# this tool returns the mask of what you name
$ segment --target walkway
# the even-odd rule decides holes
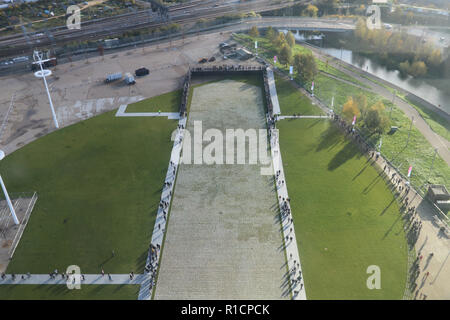
[[[311,115],[302,115],[298,116],[279,116],[277,117],[277,121],[285,119],[304,119],[302,118],[309,119],[328,119],[331,117],[328,115],[317,115],[319,116]]]
[[[267,70],[268,82],[270,94],[271,99],[273,108],[273,115],[277,115],[281,114],[279,102],[278,101],[276,88],[273,70],[269,67]]]
[[[130,274],[111,274],[111,279],[109,279],[108,275],[96,274],[88,274],[84,275],[85,279],[81,281],[81,275],[73,275],[69,276],[69,279],[64,278],[60,275],[55,276],[54,278],[50,278],[49,274],[32,274],[29,276],[26,274],[15,274],[15,280],[12,279],[12,275],[8,274],[3,281],[0,277],[0,285],[64,285],[73,283],[73,281],[80,281],[81,285],[103,285],[110,284],[114,285],[125,284],[142,284],[146,279],[147,275],[141,274],[135,274],[132,280],[130,278]]]
[[[121,105],[116,113],[115,117],[166,117],[169,119],[173,119],[177,120],[181,118],[178,112],[177,113],[159,112],[146,112],[138,113],[126,112],[126,109],[128,105]]]
[[[299,255],[293,220],[289,202],[283,199],[289,199],[282,161],[281,152],[279,144],[279,134],[278,129],[270,129],[270,137],[272,160],[273,165],[276,176],[276,186],[280,211],[280,217],[281,221],[288,266],[289,279],[292,292],[292,298],[295,300],[306,300],[306,290],[304,284]]]
[[[168,169],[164,183],[160,204],[158,208],[157,214],[153,231],[151,243],[149,247],[149,253],[147,259],[146,266],[149,272],[145,274],[144,278],[141,284],[138,300],[151,300],[153,289],[156,283],[156,277],[158,269],[160,256],[160,248],[162,248],[168,215],[169,208],[173,193],[177,171],[179,166],[182,147],[182,143],[184,134],[184,130],[187,118],[183,117],[179,121],[176,135],[173,140],[174,142]],[[153,256],[152,254],[152,247],[155,249]]]

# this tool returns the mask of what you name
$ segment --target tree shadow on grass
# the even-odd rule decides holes
[[[393,199],[392,199],[390,203],[386,206],[380,214],[380,216],[384,215],[385,213],[391,206],[396,200],[395,198]]]
[[[358,149],[354,146],[352,142],[348,141],[346,144],[331,160],[328,165],[328,170],[331,171],[335,170],[349,160],[353,158],[359,154],[359,153]]]
[[[353,177],[352,181],[356,180],[365,170],[368,167],[373,163],[369,163],[370,161],[370,159],[368,159],[361,170]]]
[[[316,148],[315,152],[319,152],[326,149],[330,149],[338,145],[341,140],[341,135],[334,126],[330,125],[321,135],[320,137],[320,141]]]
[[[387,237],[397,223],[400,219],[401,217],[399,214],[396,219],[389,229],[387,230],[382,239],[383,240]]]

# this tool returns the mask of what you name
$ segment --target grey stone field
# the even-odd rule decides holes
[[[155,295],[155,299],[289,299],[289,289],[285,283],[286,263],[280,224],[278,218],[278,208],[273,176],[260,175],[260,169],[267,166],[259,163],[251,165],[247,164],[180,164],[161,262],[160,270]],[[187,128],[192,138],[194,137],[194,121],[202,121],[203,132],[210,128],[221,130],[225,136],[225,129],[266,129],[262,92],[260,88],[240,82],[225,80],[194,88],[193,96]],[[185,138],[183,152],[187,151]],[[203,141],[203,148],[210,143]]]

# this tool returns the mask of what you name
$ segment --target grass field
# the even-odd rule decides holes
[[[2,175],[10,192],[23,191],[37,191],[39,196],[29,222],[13,258],[7,269],[7,273],[47,273],[55,269],[64,270],[71,264],[78,265],[83,273],[99,273],[102,267],[108,273],[142,272],[147,255],[157,209],[172,147],[171,133],[176,127],[177,121],[158,118],[116,118],[113,111],[57,131],[37,140],[7,156],[0,164]]]
[[[70,290],[64,285],[0,285],[0,300],[136,300],[138,296],[140,287],[139,285],[82,285],[80,290]]]
[[[243,33],[234,35],[234,39],[242,44],[248,48],[254,51],[254,41],[258,41],[258,54],[263,56],[267,59],[273,63],[273,57],[278,54],[278,53],[275,47],[269,40],[264,37],[252,37],[247,34],[241,34]],[[353,83],[363,87],[367,87],[366,85],[356,79],[337,69],[323,61],[317,58],[315,58],[318,70],[328,73],[334,76],[339,78]],[[292,49],[292,55],[301,54],[312,54],[312,51],[308,48],[305,47],[298,44],[295,44]],[[278,62],[274,65],[278,68],[287,72],[289,69],[289,67]],[[297,77],[297,73],[295,71],[294,76]]]
[[[182,97],[182,90],[177,90],[168,93],[157,96],[147,99],[142,100],[128,105],[126,111],[127,113],[140,112],[159,112],[157,111],[166,112],[179,112],[180,105]]]
[[[310,99],[304,95],[288,81],[283,79],[279,76],[275,75],[276,86],[277,90],[277,94],[279,101],[282,116],[283,115],[290,115],[299,113],[302,115],[322,115],[324,114],[320,108],[315,105],[313,105]]]
[[[392,194],[376,170],[358,150],[354,144],[346,140],[339,130],[327,120],[311,119],[283,120],[277,125],[280,130],[280,143],[292,210],[308,299],[401,299],[405,290],[407,266],[407,246],[398,205]],[[366,286],[366,281],[369,275],[365,272],[370,265],[378,265],[381,270],[381,290],[369,290]]]

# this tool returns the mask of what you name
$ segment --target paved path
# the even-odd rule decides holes
[[[294,226],[292,215],[290,208],[289,202],[284,200],[289,198],[288,195],[287,188],[282,161],[279,143],[279,134],[278,129],[270,129],[270,136],[272,160],[275,173],[280,172],[276,176],[276,184],[278,199],[280,210],[280,217],[282,224],[282,228],[287,260],[288,258],[288,268],[290,284],[292,292],[292,298],[295,300],[306,300],[306,293],[304,285],[302,272]]]
[[[15,280],[13,280],[11,274],[7,274],[5,279],[0,279],[0,285],[64,285],[78,279],[81,283],[81,285],[101,285],[110,284],[114,285],[125,284],[140,284],[144,282],[147,276],[143,274],[135,274],[132,280],[129,274],[111,274],[111,279],[109,279],[108,275],[96,274],[84,274],[85,280],[81,280],[81,275],[77,275],[69,276],[69,281],[65,278],[63,279],[61,275],[55,276],[55,278],[50,278],[49,274],[32,274],[29,276],[25,274],[15,274]]]
[[[274,74],[272,68],[267,68],[267,72],[269,89],[273,108],[273,115],[277,115],[281,114],[279,102],[277,96],[276,86],[275,83]]]
[[[181,118],[180,117],[179,113],[159,112],[152,112],[138,113],[126,112],[127,105],[121,105],[116,113],[115,117],[166,117],[169,119],[173,119],[177,120]]]
[[[152,295],[156,279],[155,278],[158,269],[160,256],[160,249],[163,245],[164,233],[166,229],[166,222],[174,188],[176,175],[179,165],[182,146],[182,142],[184,134],[184,129],[186,125],[186,118],[184,117],[179,119],[178,128],[174,139],[174,143],[162,193],[160,204],[158,208],[157,214],[153,231],[151,243],[149,249],[149,254],[147,258],[146,266],[150,267],[149,271],[144,278],[144,280],[141,285],[138,300],[150,300]],[[152,245],[155,249],[155,254],[152,256]],[[165,202],[167,204],[167,208],[163,207]]]
[[[304,119],[302,118],[309,119],[313,118],[318,119],[328,119],[331,117],[328,115],[322,115],[316,116],[312,115],[305,115],[301,116],[279,116],[277,117],[277,121],[285,119]]]
[[[396,97],[394,101],[395,105],[403,111],[407,117],[411,118],[414,117],[414,125],[432,146],[437,149],[439,154],[450,167],[450,142],[434,132],[414,107],[409,104],[400,98]],[[322,60],[328,60],[330,65],[351,76],[357,79],[357,80],[370,87],[372,92],[378,94],[388,100],[392,101],[393,95],[388,89],[360,75],[360,73],[364,73],[365,76],[371,79],[377,80],[378,78],[362,70],[358,69],[358,71],[352,71],[347,68],[342,67],[343,62],[341,61],[338,63],[329,56],[321,52],[315,47],[307,46],[314,51],[315,55]],[[345,64],[352,70],[357,69],[353,65]]]

